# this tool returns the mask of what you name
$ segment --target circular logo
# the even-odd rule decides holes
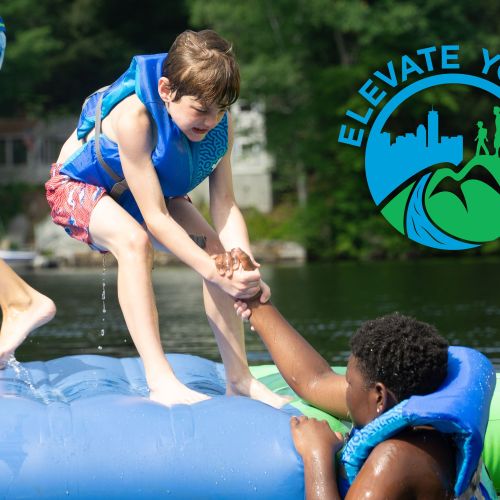
[[[367,143],[365,161],[366,176],[372,197],[386,219],[399,231],[414,241],[427,246],[447,250],[464,250],[500,238],[500,86],[482,78],[470,75],[450,73],[428,77],[413,83],[398,93],[385,105],[372,126]],[[387,123],[399,106],[426,89],[444,85],[462,85],[478,89],[491,99],[492,104],[481,118],[474,122],[474,134],[469,137],[458,135],[444,136],[440,130],[439,110],[431,105],[426,114],[411,130],[399,135],[393,134],[387,129]]]

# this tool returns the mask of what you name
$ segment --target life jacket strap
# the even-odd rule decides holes
[[[102,104],[104,93],[101,93],[96,104],[95,117],[95,150],[98,161],[101,166],[115,182],[109,194],[116,202],[120,197],[128,188],[127,180],[117,175],[104,159],[102,153],[100,144],[101,126],[102,118],[101,116]]]
[[[129,189],[127,181],[124,178],[120,181],[115,183],[112,188],[109,194],[116,202],[124,192]]]

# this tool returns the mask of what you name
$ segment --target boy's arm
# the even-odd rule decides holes
[[[338,433],[333,433],[326,422],[303,416],[299,417],[292,417],[290,423],[292,435],[297,452],[301,455],[304,465],[304,478],[306,494],[306,500],[340,500],[337,484],[334,455],[344,442],[342,436]]]
[[[263,304],[257,299],[252,299],[246,302],[251,310],[250,322],[265,344],[280,372],[293,390],[302,398],[306,400],[316,407],[340,418],[348,418],[346,402],[346,383],[345,376],[335,373],[326,361],[288,322],[270,302]]]
[[[356,500],[362,498],[369,498],[374,500],[416,498],[452,498],[452,488],[447,487],[447,476],[444,472],[448,468],[434,458],[432,453],[427,450],[425,441],[419,443],[393,438],[381,443],[371,452],[347,493],[346,500]],[[301,416],[292,418],[290,424],[294,444],[304,463],[304,475],[307,500],[335,500],[340,499],[337,474],[337,466],[334,457],[343,444],[343,439],[337,433],[333,433],[326,422]]]
[[[228,111],[228,148],[226,153],[219,163],[217,167],[212,173],[209,178],[210,202],[210,212],[215,229],[219,236],[221,243],[226,251],[237,248],[242,249],[251,259],[256,266],[259,267],[252,255],[247,227],[240,210],[235,201],[232,178],[231,155],[234,139],[234,134],[231,114]],[[265,302],[270,299],[271,293],[268,285],[261,281],[261,286],[262,292],[261,301]]]
[[[249,237],[245,221],[235,201],[232,178],[231,157],[234,135],[231,115],[228,111],[228,148],[226,153],[219,163],[217,167],[212,173],[209,178],[210,202],[210,212],[214,226],[225,249],[240,248],[249,255],[252,256],[250,249]]]
[[[126,113],[122,113],[116,126],[116,131],[120,157],[124,174],[130,189],[140,209],[149,230],[155,238],[185,263],[191,267],[207,280],[215,283],[232,296],[247,295],[241,292],[244,287],[245,281],[251,282],[258,278],[258,273],[254,272],[243,280],[230,280],[218,274],[213,261],[208,254],[196,245],[184,230],[169,214],[158,178],[151,160],[151,152],[153,148],[153,142],[149,115],[141,103],[140,105],[130,106]]]

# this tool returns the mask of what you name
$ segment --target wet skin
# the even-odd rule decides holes
[[[286,320],[270,302],[262,303],[256,298],[244,302],[236,301],[235,308],[241,317],[247,318],[264,342],[283,377],[296,393],[311,404],[339,418],[351,418],[357,425],[363,426],[398,403],[392,392],[379,382],[369,384],[359,369],[356,358],[351,355],[345,376],[334,372],[326,361]],[[376,446],[367,459],[347,494],[346,499],[418,499],[427,500],[453,498],[454,471],[455,459],[453,446],[447,438],[431,428],[410,428]],[[303,458],[307,499],[340,499],[337,483],[337,474],[343,474],[334,460],[335,453],[342,447],[344,442],[341,436],[332,432],[326,423],[305,417],[292,417],[291,429],[296,449]],[[221,269],[228,266],[234,269],[236,265],[234,261],[236,253],[216,260]],[[240,259],[241,265],[245,268],[249,259]]]

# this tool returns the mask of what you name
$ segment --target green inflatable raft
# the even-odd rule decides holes
[[[273,391],[282,395],[292,396],[294,399],[290,404],[295,407],[305,415],[322,420],[326,420],[334,431],[344,433],[348,431],[350,423],[341,421],[330,415],[308,404],[297,396],[288,385],[280,374],[275,365],[261,365],[251,367],[251,371],[253,375]],[[497,381],[495,390],[490,409],[489,421],[485,439],[483,454],[483,459],[498,494],[500,494],[500,373],[496,373]],[[333,367],[336,372],[341,373],[345,373],[345,367]]]

